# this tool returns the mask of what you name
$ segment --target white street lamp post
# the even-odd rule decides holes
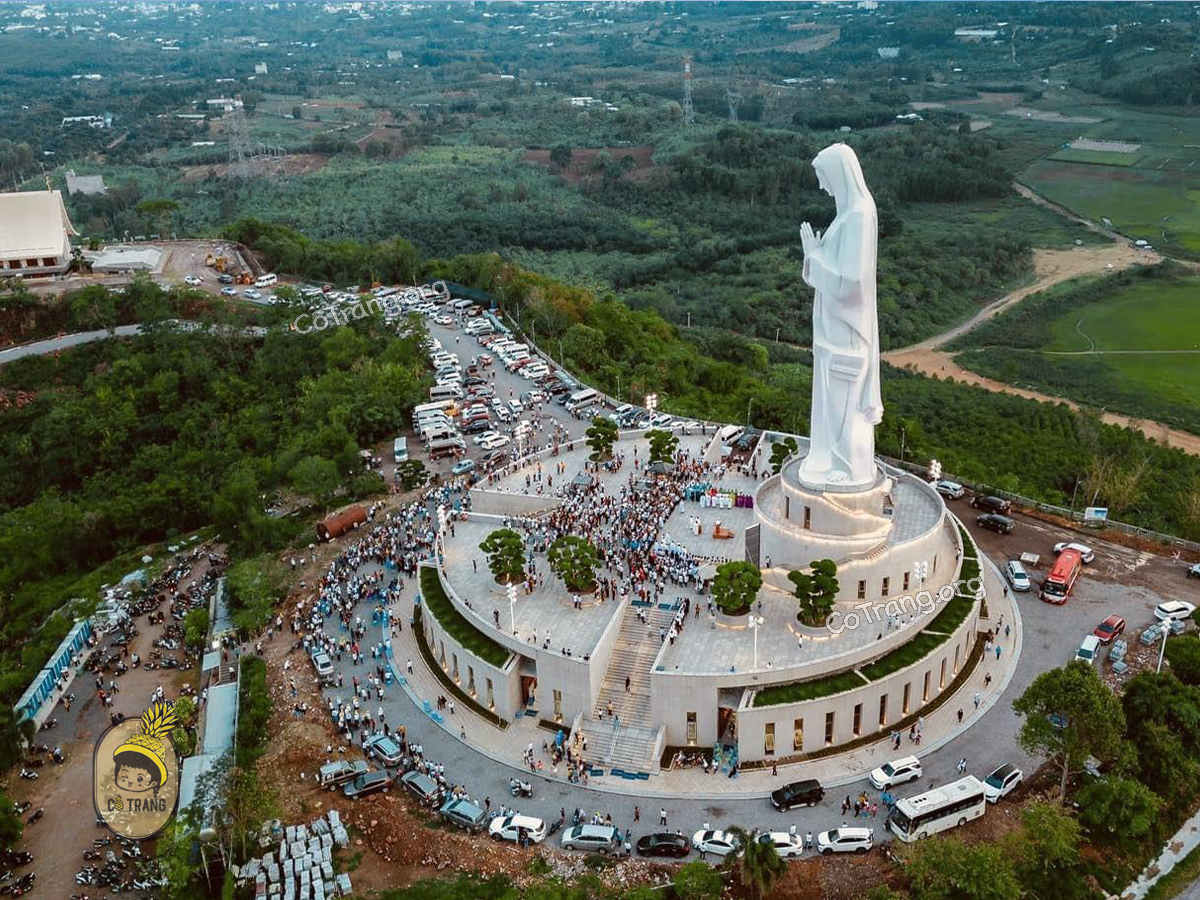
[[[764,618],[761,616],[751,615],[749,618],[749,627],[752,629],[754,638],[753,643],[753,660],[752,669],[757,670],[757,636],[760,628],[764,622]]]
[[[515,583],[510,583],[507,587],[507,596],[510,606],[510,621],[513,635],[516,636],[517,632],[515,625],[515,605],[517,598],[517,587]]]
[[[1163,636],[1156,670],[1156,674],[1161,672],[1161,670],[1165,654],[1165,649],[1168,637],[1170,633],[1170,626],[1171,620],[1165,620],[1162,622],[1163,628]]]

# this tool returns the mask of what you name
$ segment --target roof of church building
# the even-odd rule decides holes
[[[65,236],[77,234],[71,223],[59,190],[0,193],[0,258],[61,256],[64,252]]]

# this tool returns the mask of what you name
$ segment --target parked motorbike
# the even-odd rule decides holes
[[[44,807],[39,807],[27,820],[27,825],[31,825],[39,821],[44,815],[45,811]]]
[[[511,795],[515,797],[523,797],[528,798],[533,796],[533,787],[531,783],[527,781],[519,780],[515,778],[510,778],[509,785]]]
[[[38,772],[29,769],[23,768],[22,769],[19,776],[23,779],[30,780],[36,780],[38,777]]]
[[[40,768],[45,765],[45,760],[38,758],[33,758],[25,760],[25,766],[35,768]]]
[[[25,801],[20,803],[15,806],[14,811],[16,815],[22,815],[32,807],[32,801]]]
[[[40,730],[48,730],[54,728],[58,723],[57,719],[53,717],[46,719],[43,723]]]

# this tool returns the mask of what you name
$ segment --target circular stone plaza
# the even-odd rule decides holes
[[[723,771],[790,765],[788,775],[828,774],[830,763],[863,747],[918,726],[952,695],[978,687],[973,675],[988,631],[1019,620],[997,573],[928,483],[877,462],[874,483],[848,490],[805,484],[800,473],[809,441],[793,435],[798,448],[774,475],[770,451],[785,435],[767,432],[730,443],[739,428],[678,428],[677,463],[646,467],[650,447],[644,432],[622,432],[609,465],[589,463],[590,449],[579,439],[556,454],[548,450],[479,483],[442,528],[440,552],[421,569],[423,655],[491,724],[472,734],[472,745],[518,766],[528,743],[563,737],[586,746],[589,764],[609,767],[616,779],[643,779],[714,755]],[[550,570],[544,548],[562,533],[588,537],[602,553],[598,591],[575,595]],[[820,559],[836,561],[839,592],[829,623],[810,628],[798,622],[798,602],[787,574]],[[748,615],[727,615],[710,604],[709,585],[718,564],[747,559],[761,567],[764,583]],[[492,577],[479,543],[503,526],[522,534],[533,579],[513,592]],[[660,578],[645,578],[643,566],[651,553]]]

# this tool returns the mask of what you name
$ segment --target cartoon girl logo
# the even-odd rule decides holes
[[[166,744],[170,733],[177,721],[172,703],[156,702],[141,716],[141,730],[127,739],[114,753],[115,774],[117,787],[124,792],[140,793],[153,789],[155,797],[168,775]]]
[[[109,729],[100,739],[94,759],[94,789],[97,813],[119,835],[139,838],[152,836],[166,824],[174,810],[178,797],[178,761],[169,735],[177,722],[173,702],[154,702],[139,720],[127,720]]]

